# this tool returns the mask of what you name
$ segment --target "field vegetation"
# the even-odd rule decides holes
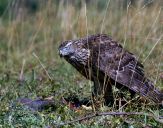
[[[83,108],[72,109],[67,105],[62,103],[63,97],[67,97],[73,95],[81,99],[91,96],[91,90],[92,82],[83,77],[69,64],[58,56],[58,46],[62,41],[70,39],[75,39],[92,34],[99,33],[105,33],[111,36],[122,44],[124,48],[135,54],[144,65],[146,74],[155,84],[159,89],[163,89],[163,4],[162,0],[151,1],[147,0],[130,1],[124,0],[90,0],[86,1],[78,0],[75,1],[71,0],[47,0],[49,1],[41,0],[39,1],[35,0],[29,4],[15,4],[20,0],[15,0],[12,4],[12,0],[0,0],[0,127],[59,127],[58,125],[68,121],[83,117],[83,116],[93,114],[94,110],[87,110]],[[101,116],[62,126],[60,127],[80,127],[84,128],[89,127],[126,127],[135,128],[148,126],[161,128],[163,124],[163,119],[159,118],[159,117],[163,116],[163,109],[154,104],[152,101],[147,101],[143,98],[137,95],[131,100],[130,100],[126,106],[112,107],[107,107],[101,106],[99,109],[100,112],[144,112],[144,115],[115,116],[111,115],[105,116]],[[32,111],[20,104],[16,103],[16,100],[20,98],[28,98],[33,99],[50,97],[51,95],[56,105],[56,110]],[[116,89],[114,89],[115,94],[120,92]],[[150,113],[153,117],[146,115]],[[128,91],[124,93],[128,96]]]

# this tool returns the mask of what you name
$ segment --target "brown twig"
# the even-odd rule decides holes
[[[91,115],[88,115],[84,117],[81,117],[77,119],[71,121],[63,122],[59,124],[55,123],[55,125],[60,126],[71,124],[81,121],[91,119],[89,118],[93,118],[99,116],[105,116],[109,115],[116,116],[125,115],[123,116],[138,115],[146,116],[154,118],[157,122],[162,123],[163,123],[163,119],[161,117],[157,117],[154,115],[150,113],[138,112],[99,112],[98,114],[98,112]]]

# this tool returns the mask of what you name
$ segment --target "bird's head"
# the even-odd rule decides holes
[[[74,62],[76,63],[85,65],[89,63],[88,62],[90,58],[90,56],[93,56],[92,51],[98,51],[100,47],[100,45],[104,43],[108,43],[110,39],[110,37],[105,34],[95,34],[97,35],[92,35],[76,40],[71,40],[63,42],[61,44],[59,47],[59,52],[60,56],[65,58],[68,62],[72,63]],[[109,46],[108,44],[107,46]]]
[[[60,56],[65,58],[67,61],[71,63],[72,62],[74,62],[80,64],[86,65],[88,61],[90,55],[90,51],[87,46],[85,40],[81,40],[83,39],[79,40],[71,40],[63,42],[61,44],[59,47],[59,54]]]

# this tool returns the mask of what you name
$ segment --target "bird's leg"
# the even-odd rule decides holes
[[[102,90],[103,86],[102,88],[103,85],[101,85],[98,79],[94,79],[94,84],[92,94],[93,97],[97,97],[101,95],[102,95]]]
[[[130,97],[133,98],[134,98],[135,95],[137,93],[132,90],[129,90],[130,94]]]
[[[100,98],[101,99],[99,100],[104,99],[104,104],[107,105],[111,105],[115,102],[114,101],[112,90],[112,87],[110,83],[106,82],[105,83],[105,84],[100,82],[98,79],[94,79],[94,86],[92,94],[94,100],[96,96],[97,100],[98,99]]]
[[[114,101],[114,99],[112,89],[112,85],[108,83],[105,87],[104,90],[104,94],[105,104],[108,106],[113,105]]]

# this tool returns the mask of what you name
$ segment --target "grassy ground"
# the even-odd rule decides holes
[[[121,42],[124,47],[139,56],[140,60],[144,62],[146,74],[150,79],[156,82],[156,86],[163,89],[163,84],[160,78],[160,75],[163,71],[163,58],[162,54],[163,44],[163,38],[161,38],[163,33],[163,13],[160,5],[156,4],[149,6],[140,5],[136,6],[128,5],[127,10],[111,1],[107,9],[107,5],[102,9],[97,6],[96,2],[86,7],[84,3],[80,8],[70,4],[64,5],[61,2],[58,7],[50,2],[43,8],[34,15],[27,15],[20,19],[12,20],[0,19],[0,103],[0,127],[55,127],[55,124],[63,121],[72,120],[87,113],[92,112],[81,109],[79,112],[74,110],[69,109],[66,105],[59,104],[61,97],[66,96],[71,93],[78,95],[80,97],[89,97],[91,94],[91,82],[87,80],[82,76],[66,62],[59,57],[57,49],[60,43],[65,40],[75,38],[79,38],[88,34],[100,33],[101,32],[111,35],[115,39]],[[145,116],[103,116],[84,121],[80,123],[76,123],[71,126],[64,126],[67,127],[89,127],[90,124],[93,127],[134,127],[143,127],[147,125],[155,127],[162,127],[161,123],[153,118]],[[55,94],[54,100],[58,103],[57,110],[49,112],[45,111],[41,112],[32,112],[20,105],[15,105],[14,103],[16,99],[23,97],[34,99],[38,97],[47,97]],[[138,95],[135,101],[130,103],[125,107],[120,110],[113,107],[104,107],[100,108],[100,111],[134,111],[138,112],[143,111],[144,113],[149,112],[158,115],[163,115],[162,110],[156,106],[154,108],[151,101],[147,104],[140,102]],[[52,80],[52,81],[49,80],[49,76]],[[42,63],[46,69],[43,68]]]

